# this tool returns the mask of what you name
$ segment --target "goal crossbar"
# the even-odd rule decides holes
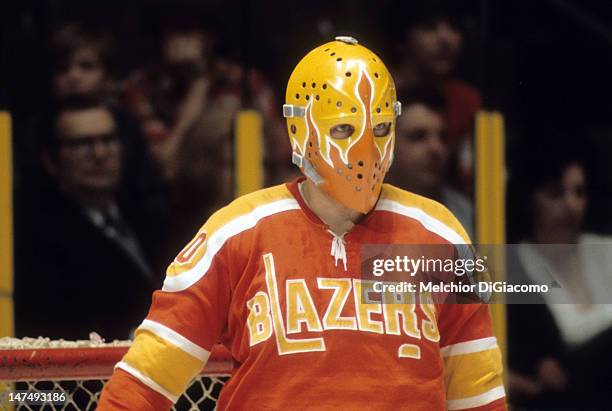
[[[16,381],[51,380],[71,380],[108,379],[112,374],[114,367],[126,353],[129,347],[121,346],[117,347],[95,347],[61,348],[7,349],[0,349],[0,381]],[[222,346],[215,346],[207,363],[201,373],[210,376],[230,375],[233,367],[233,360],[228,350]]]

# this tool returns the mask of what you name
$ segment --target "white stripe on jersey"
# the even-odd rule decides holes
[[[440,353],[442,357],[446,357],[450,356],[467,354],[480,352],[490,350],[498,347],[497,341],[495,337],[488,337],[484,338],[468,341],[450,345],[440,348]]]
[[[115,365],[115,368],[119,368],[133,376],[140,381],[145,385],[155,391],[162,395],[168,399],[174,404],[178,400],[178,396],[173,395],[156,382],[125,362],[121,361]]]
[[[389,211],[412,218],[420,222],[423,227],[432,232],[440,236],[452,244],[466,244],[466,240],[462,236],[439,220],[431,216],[419,208],[406,206],[396,201],[387,199],[380,199],[374,209],[381,211]]]
[[[470,397],[459,399],[446,401],[447,406],[447,410],[451,411],[454,410],[459,410],[473,408],[482,406],[490,403],[505,396],[505,391],[503,386],[498,386],[482,394]]]
[[[203,362],[207,362],[210,352],[192,342],[173,330],[157,322],[151,320],[145,319],[139,327],[140,330],[147,330],[169,342],[181,349],[183,351]]]
[[[294,199],[283,199],[257,207],[247,214],[238,217],[228,222],[211,235],[208,239],[208,244],[203,256],[192,268],[176,276],[166,276],[164,281],[162,290],[168,292],[179,292],[185,290],[198,281],[207,273],[217,252],[220,250],[227,240],[253,227],[262,219],[281,212],[300,209],[298,202]]]

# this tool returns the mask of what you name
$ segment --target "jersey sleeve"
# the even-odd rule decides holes
[[[440,352],[444,362],[447,405],[447,410],[506,410],[505,393],[502,377],[502,360],[497,341],[492,332],[488,306],[481,304],[450,304],[442,306],[439,323],[441,337],[440,344]]]
[[[155,292],[150,310],[146,318],[136,331],[133,344],[122,360],[116,365],[114,374],[103,390],[98,410],[167,410],[174,404],[193,378],[199,374],[209,357],[213,344],[218,342],[225,328],[231,296],[231,283],[228,272],[237,267],[230,267],[231,243],[227,236],[223,236],[223,229],[216,230],[214,216],[204,226],[169,266],[163,288]]]
[[[486,304],[440,304],[439,322],[441,355],[444,362],[447,410],[496,411],[507,409],[502,374],[503,369],[501,353],[492,330],[489,308]],[[466,245],[472,243],[465,230],[451,212],[445,209],[441,216],[441,220],[461,237]]]

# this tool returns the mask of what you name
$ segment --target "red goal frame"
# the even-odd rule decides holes
[[[108,379],[112,375],[114,367],[122,358],[130,347],[125,346],[114,347],[53,348],[11,349],[0,349],[0,381],[67,380],[77,380]],[[207,363],[201,374],[208,376],[231,376],[233,365],[233,360],[228,350],[222,346],[215,346]]]

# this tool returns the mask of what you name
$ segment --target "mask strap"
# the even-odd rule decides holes
[[[305,117],[306,110],[305,107],[288,104],[284,104],[283,107],[283,116],[286,118]]]
[[[320,185],[324,180],[323,179],[316,171],[308,160],[302,158],[303,166],[304,164],[303,170],[304,174],[316,185]]]
[[[401,115],[402,111],[402,105],[400,101],[396,101],[393,105],[394,111],[395,116],[398,117]]]

